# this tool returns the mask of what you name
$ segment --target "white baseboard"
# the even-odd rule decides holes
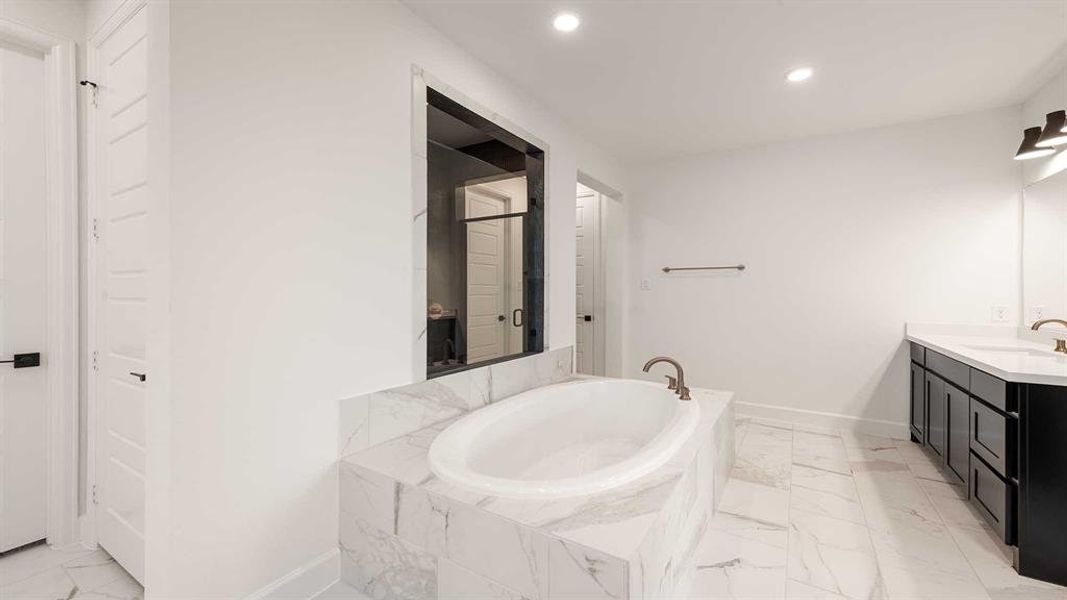
[[[326,552],[248,596],[245,600],[310,600],[338,581],[340,577],[340,560],[339,549],[335,548]]]
[[[898,439],[910,439],[910,428],[907,423],[862,418],[838,414],[739,401],[735,401],[736,414],[772,419],[796,424],[829,429],[834,429]]]

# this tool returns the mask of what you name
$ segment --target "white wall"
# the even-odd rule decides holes
[[[1036,92],[1023,104],[1022,111],[1023,123],[1017,135],[1016,149],[1022,140],[1022,130],[1030,127],[1045,126],[1045,114],[1059,110],[1067,110],[1067,67],[1061,67],[1049,81]],[[1023,161],[1024,184],[1028,184],[1038,181],[1067,168],[1067,147],[1061,147],[1057,153],[1048,157]]]
[[[631,263],[628,353],[635,360],[626,366],[630,375],[645,358],[662,353],[679,358],[692,385],[735,390],[740,401],[899,423],[907,421],[907,353],[902,341],[906,321],[989,323],[992,304],[1008,305],[1015,321],[1019,305],[1020,167],[1011,159],[1019,139],[1019,108],[1006,109],[734,151],[651,165],[631,173]],[[661,266],[729,264],[746,263],[744,274],[662,274]],[[638,290],[641,277],[651,279],[652,291]]]
[[[170,70],[169,186],[160,193],[170,207],[162,258],[170,261],[169,295],[157,303],[153,355],[162,378],[148,415],[149,453],[167,464],[150,464],[148,586],[152,596],[234,597],[251,592],[337,545],[336,415],[338,399],[409,382],[412,338],[411,229],[411,67],[412,63],[549,143],[549,341],[554,348],[574,343],[574,193],[577,168],[622,188],[622,172],[603,152],[570,136],[568,125],[530,101],[531,96],[482,66],[396,3],[172,3],[169,8],[170,55],[151,58]]]

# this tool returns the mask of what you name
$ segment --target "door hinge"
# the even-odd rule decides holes
[[[95,483],[91,488],[91,498],[93,505],[98,504],[97,486]]]
[[[94,350],[92,353],[91,365],[93,370],[96,371],[98,370],[98,351]]]
[[[93,217],[92,224],[92,236],[94,241],[98,241],[100,236],[99,237],[98,219]]]

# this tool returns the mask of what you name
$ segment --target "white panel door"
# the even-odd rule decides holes
[[[43,352],[46,339],[46,236],[45,95],[44,58],[31,52],[0,46],[0,359],[11,359],[13,353]],[[42,366],[16,369],[10,364],[0,364],[0,552],[46,538],[48,505],[46,474],[47,461],[46,380],[47,356],[42,355]]]
[[[597,193],[579,192],[576,207],[576,313],[576,371],[585,374],[596,374],[596,353],[594,329],[597,325],[594,314],[595,310],[595,269],[594,254],[596,234],[596,211]]]
[[[144,7],[103,42],[99,48],[98,144],[97,172],[100,178],[95,227],[97,293],[96,382],[98,414],[96,424],[96,511],[99,542],[130,574],[143,583],[145,498],[145,383],[140,376],[146,373],[147,248],[146,243],[147,200],[146,13]]]
[[[467,363],[471,364],[504,356],[508,346],[507,340],[508,324],[504,314],[507,307],[507,254],[508,220],[501,219],[467,223]],[[475,218],[506,214],[506,199],[499,198],[485,190],[470,186],[465,189],[466,218]]]

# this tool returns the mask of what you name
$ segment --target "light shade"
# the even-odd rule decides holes
[[[1063,131],[1067,123],[1067,111],[1061,110],[1046,114],[1046,125],[1040,137],[1036,143],[1036,147],[1047,148],[1067,144],[1067,134]]]
[[[1039,127],[1025,129],[1024,138],[1015,156],[1015,160],[1026,160],[1051,155],[1057,151],[1052,148],[1042,148],[1035,146],[1043,130]]]

